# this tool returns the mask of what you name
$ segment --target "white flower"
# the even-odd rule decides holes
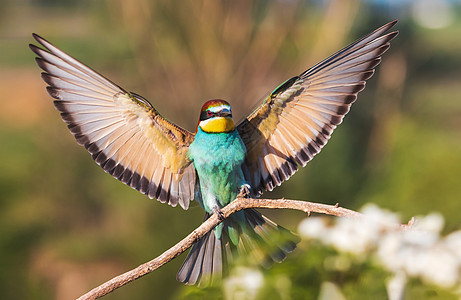
[[[366,220],[352,219],[348,219],[344,218],[339,220],[333,230],[331,230],[330,234],[323,237],[327,244],[333,245],[337,250],[357,254],[364,254],[374,246],[377,236],[378,227]]]
[[[320,238],[324,235],[327,230],[327,226],[325,218],[319,217],[309,217],[300,222],[300,223],[298,227],[298,231],[300,235],[304,236],[304,237],[317,239]]]
[[[439,240],[439,233],[431,231],[425,231],[420,229],[416,227],[399,233],[402,234],[403,242],[410,246],[425,248],[428,248],[436,244]]]
[[[444,220],[443,216],[439,213],[432,213],[424,217],[418,218],[418,220],[414,227],[416,229],[418,229],[422,231],[430,232],[439,234],[443,228],[445,223]]]
[[[387,282],[386,287],[389,298],[389,300],[398,300],[403,299],[404,295],[407,278],[406,274],[403,272],[398,272]]]
[[[381,209],[374,205],[368,205],[363,208],[364,218],[338,218],[334,225],[328,226],[321,217],[307,219],[300,224],[300,233],[311,238],[315,238],[341,252],[351,253],[357,257],[363,259],[374,255],[384,267],[395,274],[394,278],[389,284],[388,289],[393,285],[398,285],[393,296],[396,300],[403,290],[407,277],[417,277],[444,288],[449,288],[461,283],[461,231],[456,231],[445,237],[440,236],[444,223],[443,215],[436,213],[432,213],[426,216],[419,217],[415,225],[408,229],[402,230],[397,215]],[[325,259],[325,266],[335,266],[333,259]],[[349,268],[343,268],[345,272]]]
[[[225,279],[223,287],[224,289],[226,299],[255,299],[257,295],[258,290],[262,287],[264,282],[264,278],[262,274],[259,270],[242,267],[236,267],[232,272],[233,274],[226,279]]]
[[[380,209],[375,205],[366,205],[362,211],[366,217],[362,218],[342,218],[338,219],[334,227],[327,236],[323,236],[323,240],[328,244],[332,245],[338,250],[353,253],[359,255],[365,254],[375,249],[380,239],[381,239],[385,230],[394,230],[399,227],[399,221],[397,215],[384,210]]]
[[[450,251],[455,255],[457,256],[458,260],[460,260],[461,262],[461,231],[456,231],[446,236],[444,240],[442,241],[446,248]]]
[[[373,222],[378,224],[382,228],[392,228],[396,227],[400,225],[400,220],[397,214],[391,212],[380,208],[377,205],[369,203],[364,206],[361,211],[367,219]]]
[[[437,285],[441,287],[448,288],[454,286],[459,280],[459,275],[460,262],[458,258],[454,255],[446,248],[440,244],[427,251],[423,254],[423,258],[421,262],[421,274],[422,278]]]
[[[382,237],[380,239],[376,253],[378,258],[384,266],[388,269],[395,272],[401,269],[405,259],[401,249],[402,243],[401,235],[397,232],[392,232],[394,233],[389,233]]]

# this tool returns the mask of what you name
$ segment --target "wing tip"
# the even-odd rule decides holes
[[[38,39],[42,39],[42,37],[36,33],[32,33],[33,38],[38,41],[40,40]]]
[[[398,19],[395,19],[391,21],[387,23],[386,23],[377,29],[372,32],[372,34],[379,31],[384,31],[384,32],[389,30],[391,28],[395,26],[399,21]]]
[[[395,19],[391,21],[386,24],[387,25],[389,25],[389,29],[390,28],[396,25],[399,21],[398,19]]]
[[[398,19],[396,19],[384,25],[373,32],[374,33],[378,31],[383,30],[383,33],[386,32],[396,25],[398,23]],[[386,34],[383,34],[382,37],[386,37],[388,38],[387,42],[389,43],[392,40],[399,34],[399,30],[395,30]]]
[[[44,38],[39,35],[35,33],[32,33],[32,37],[41,45],[45,47],[47,49],[49,49],[48,45],[52,45],[51,43]],[[43,51],[43,49],[41,49],[38,47],[32,44],[29,44],[33,46],[34,46]]]
[[[47,86],[46,89],[50,96],[55,99],[62,100],[64,100],[60,98],[62,98],[59,94],[59,90],[56,88],[51,86]]]
[[[42,57],[41,52],[46,50],[39,47],[38,46],[31,43],[29,45],[30,50],[34,52],[37,55],[41,57]]]

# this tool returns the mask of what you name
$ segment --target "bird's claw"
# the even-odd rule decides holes
[[[220,210],[218,206],[216,206],[213,208],[213,212],[217,215],[218,219],[218,220],[223,221],[225,219],[223,214],[221,210]]]
[[[240,191],[238,196],[244,198],[249,198],[251,193],[250,189],[250,185],[246,184],[245,184],[241,186]]]

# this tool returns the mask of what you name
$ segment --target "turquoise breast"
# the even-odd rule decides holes
[[[246,155],[246,149],[244,144],[237,131],[235,130],[229,133],[208,133],[201,131],[200,126],[193,142],[189,148],[189,156],[197,171],[200,183],[200,190],[202,195],[202,199],[197,199],[205,210],[209,213],[212,213],[215,207],[221,208],[234,200],[240,190],[241,186],[246,183],[243,174],[241,167]]]

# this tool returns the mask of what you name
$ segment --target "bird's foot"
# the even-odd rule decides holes
[[[219,207],[218,206],[214,206],[213,209],[214,214],[216,214],[218,218],[218,220],[223,221],[225,219],[223,214]]]
[[[251,188],[249,184],[245,184],[241,186],[240,191],[238,195],[238,197],[247,198],[249,198],[251,193]]]

